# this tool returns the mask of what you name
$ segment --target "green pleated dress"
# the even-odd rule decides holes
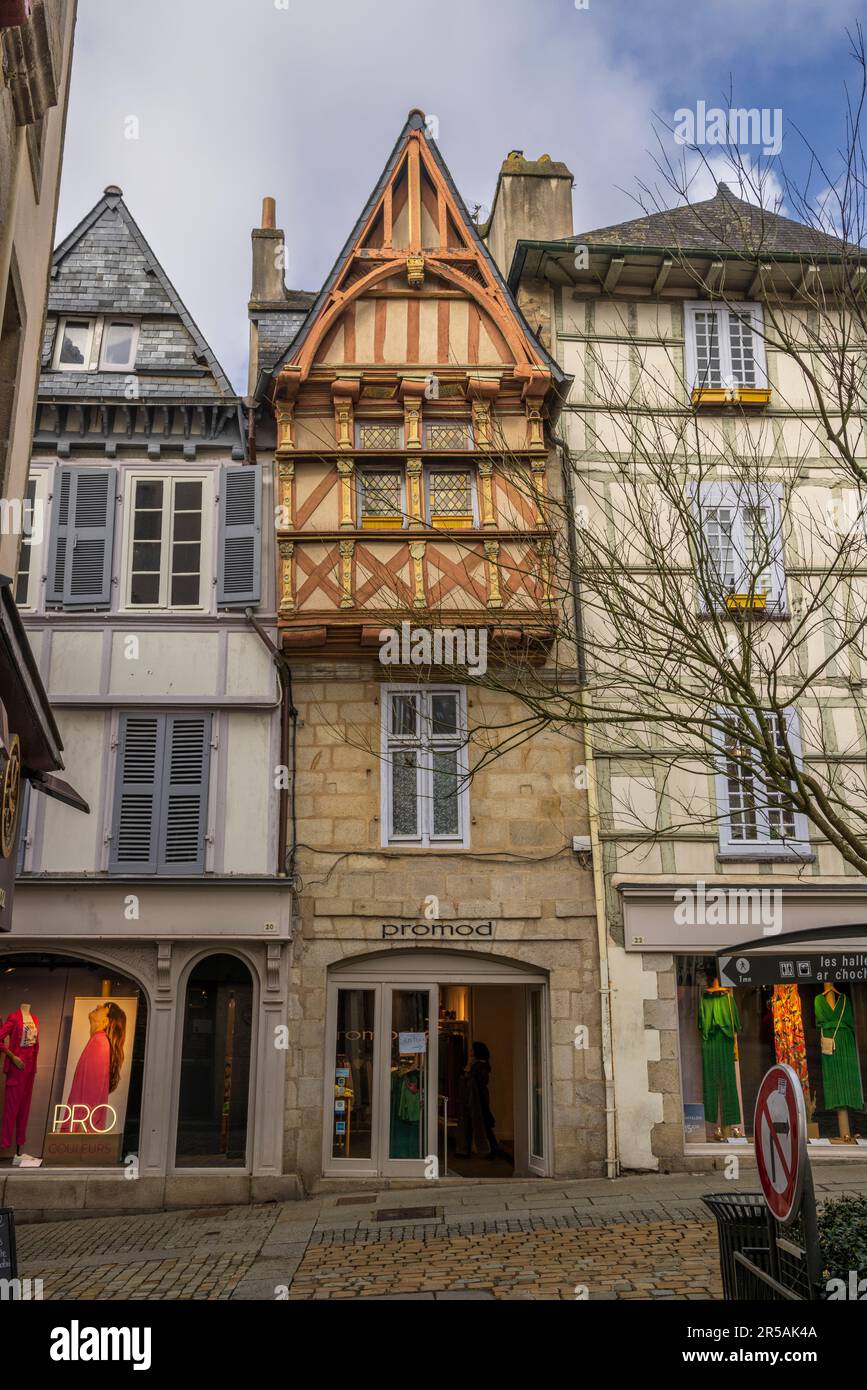
[[[864,1102],[861,1073],[856,1044],[853,1008],[849,997],[838,993],[836,1006],[832,1009],[824,993],[818,993],[814,1003],[815,1024],[823,1036],[834,1038],[835,1048],[832,1054],[821,1053],[821,1063],[824,1109],[863,1108]]]
[[[741,1124],[741,1115],[735,1069],[735,1037],[742,1027],[734,997],[728,993],[703,993],[699,1006],[698,1023],[701,1040],[703,1098],[706,1122],[716,1125],[720,1109],[720,1095],[722,1112],[721,1123],[726,1126]]]

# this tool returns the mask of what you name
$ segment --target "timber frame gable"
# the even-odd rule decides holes
[[[355,227],[290,347],[257,388],[275,415],[278,554],[278,616],[284,645],[298,652],[374,647],[383,626],[408,618],[487,627],[493,637],[526,642],[541,656],[550,641],[553,549],[546,500],[552,465],[544,423],[556,413],[569,380],[532,333],[470,217],[420,112],[413,110]]]

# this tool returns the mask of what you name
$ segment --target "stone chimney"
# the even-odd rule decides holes
[[[260,319],[276,309],[285,307],[286,296],[285,279],[285,243],[284,232],[276,227],[276,203],[274,198],[266,196],[263,200],[261,226],[252,231],[252,287],[248,309],[250,322],[250,349],[248,383],[248,395],[253,395],[259,371],[259,329]]]
[[[490,251],[504,277],[508,277],[517,240],[552,240],[570,237],[574,234],[572,204],[573,175],[564,163],[552,161],[546,153],[535,160],[526,159],[522,150],[513,150],[503,163],[499,175],[491,213],[484,235]]]
[[[263,202],[261,226],[252,231],[253,268],[252,277],[251,302],[255,304],[273,304],[285,300],[284,272],[285,268],[285,245],[284,232],[276,227],[276,203],[272,197],[264,197]]]

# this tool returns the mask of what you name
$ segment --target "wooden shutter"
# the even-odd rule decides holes
[[[200,873],[204,871],[211,724],[210,715],[171,715],[166,717],[166,727],[162,802],[160,818],[158,872],[164,874]]]
[[[160,784],[164,759],[165,725],[163,716],[127,714],[121,717],[115,804],[115,815],[111,846],[110,863],[113,870],[135,873],[155,873],[157,869],[157,847],[156,824],[159,813]]]
[[[111,468],[95,469],[64,467],[59,470],[56,486],[52,541],[50,549],[47,602],[65,607],[109,607],[111,594],[111,571],[116,489],[115,470]]]
[[[246,465],[237,467],[227,466],[223,468],[220,492],[220,515],[217,600],[218,606],[227,607],[254,604],[260,602],[261,573],[261,466]]]

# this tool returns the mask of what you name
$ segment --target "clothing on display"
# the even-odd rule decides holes
[[[390,1139],[390,1158],[423,1158],[421,1133],[422,1101],[419,1070],[416,1066],[406,1071],[395,1070],[392,1074],[391,1092]]]
[[[825,993],[818,993],[814,1002],[815,1023],[822,1037],[821,1062],[823,1093],[823,1104],[826,1109],[862,1109],[864,1105],[863,1089],[856,1042],[854,1013],[851,1001],[847,995],[838,992],[834,1006]]]
[[[771,1008],[773,1023],[773,1036],[776,1062],[790,1066],[799,1077],[805,1096],[809,1094],[810,1088],[801,1001],[798,986],[794,984],[776,984],[773,988]]]
[[[737,1033],[742,1029],[736,1003],[731,993],[725,990],[711,991],[703,993],[699,1006],[698,1027],[701,1038],[702,1080],[705,1121],[712,1124],[720,1123],[725,1126],[741,1124],[741,1113],[735,1067]]]
[[[0,1130],[0,1148],[5,1149],[15,1144],[20,1148],[25,1144],[39,1049],[39,1019],[31,1013],[26,1019],[20,1009],[10,1014],[0,1032],[0,1047],[5,1049],[4,1072],[6,1080],[3,1118]]]

